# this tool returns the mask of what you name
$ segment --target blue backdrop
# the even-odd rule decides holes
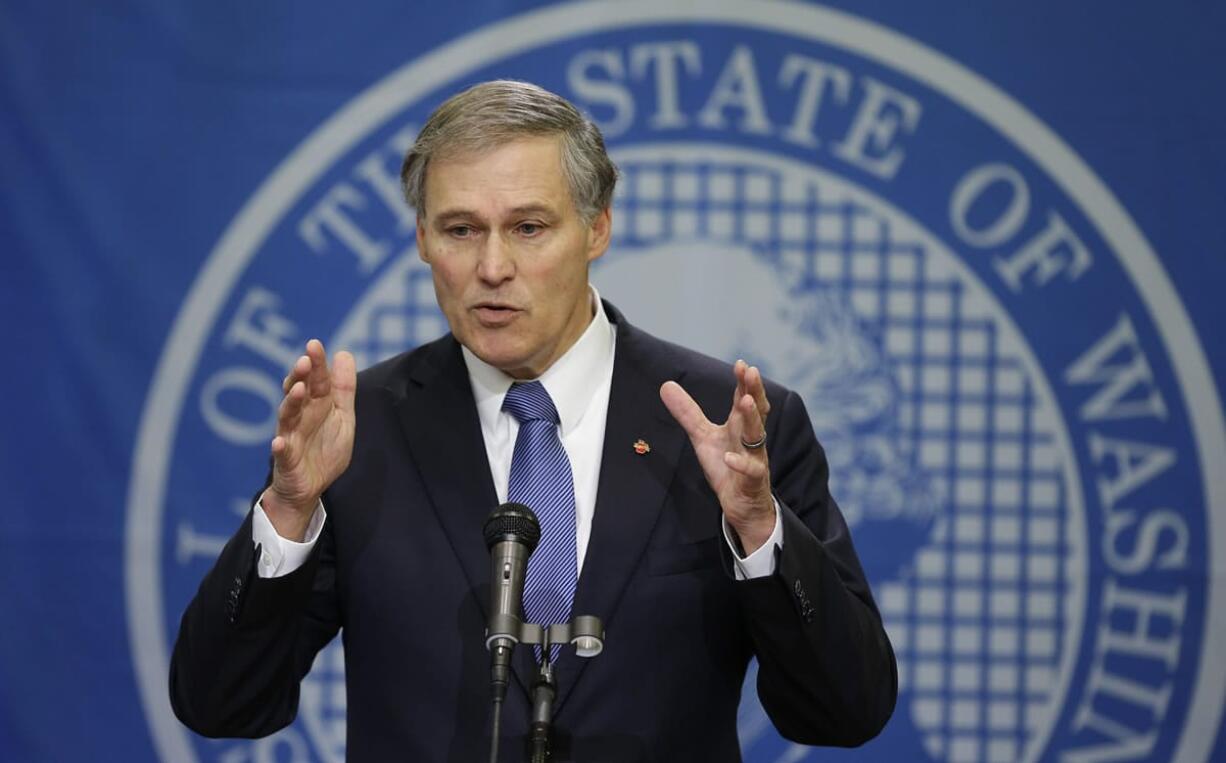
[[[1226,629],[1226,442],[1218,388],[1226,367],[1220,332],[1226,276],[1226,60],[1220,42],[1226,11],[1208,4],[869,2],[540,4],[535,2],[369,3],[76,3],[9,0],[0,5],[0,306],[6,353],[0,528],[0,760],[339,760],[343,755],[342,659],[334,647],[321,654],[294,727],[264,742],[206,742],[175,724],[165,699],[166,656],[183,606],[263,473],[275,387],[300,341],[318,335],[370,362],[443,331],[392,180],[402,149],[435,103],[464,84],[495,77],[530,78],[571,98],[601,123],[622,173],[613,249],[594,271],[595,283],[639,325],[730,359],[744,355],[805,395],[900,660],[900,704],[884,735],[860,751],[808,751],[775,738],[749,690],[738,722],[748,761],[820,760],[1225,760],[1226,663],[1212,644]],[[749,287],[768,309],[747,324],[725,310],[725,295]]]

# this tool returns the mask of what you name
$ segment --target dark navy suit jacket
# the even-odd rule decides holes
[[[606,627],[606,650],[593,660],[566,654],[558,661],[554,727],[554,761],[739,761],[736,714],[747,663],[758,656],[760,700],[782,735],[806,744],[856,745],[875,735],[890,716],[896,697],[896,663],[842,517],[827,489],[827,462],[798,395],[769,382],[768,444],[774,492],[782,507],[784,543],[774,576],[736,582],[721,527],[721,511],[684,433],[658,399],[662,382],[677,379],[715,421],[726,416],[735,379],[729,366],[637,331],[605,303],[618,332],[602,463],[592,532],[572,611],[601,617]],[[349,761],[475,761],[488,759],[490,704],[488,657],[483,640],[490,562],[480,528],[497,501],[467,373],[457,341],[449,335],[361,372],[356,400],[357,436],[351,465],[324,496],[330,517],[306,565],[281,579],[258,578],[249,516],[224,550],[183,617],[169,675],[172,705],[183,723],[208,736],[262,737],[294,719],[302,680],[318,650],[341,631],[345,654]],[[502,718],[504,761],[523,760],[533,670],[531,649],[520,647]],[[633,448],[640,438],[651,446],[647,454]]]

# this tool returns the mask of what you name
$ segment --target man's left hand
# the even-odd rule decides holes
[[[736,532],[745,555],[751,554],[770,538],[774,528],[775,512],[771,491],[768,458],[765,443],[765,425],[769,407],[760,371],[739,359],[734,366],[737,383],[730,412],[724,424],[717,425],[707,419],[700,407],[680,385],[672,381],[664,383],[660,390],[661,399],[672,415],[687,433],[708,482],[718,498],[729,526]]]

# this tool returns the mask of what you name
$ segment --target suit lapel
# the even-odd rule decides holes
[[[640,333],[626,323],[617,311],[605,303],[609,315],[619,326],[593,525],[573,607],[573,614],[599,616],[611,638],[616,638],[615,612],[626,587],[640,565],[676,467],[686,437],[659,399],[659,387],[666,379],[680,379],[681,370],[673,363],[662,365],[643,344]],[[590,660],[576,657],[573,649],[566,649],[557,664],[558,694],[555,710],[560,709]],[[650,446],[649,452],[638,453],[634,445],[640,440]]]
[[[573,607],[574,615],[596,615],[616,639],[615,612],[626,587],[640,565],[686,439],[659,398],[659,387],[667,379],[681,380],[684,371],[673,361],[650,350],[639,333],[607,302],[605,311],[619,327],[593,525]],[[488,583],[489,558],[479,529],[497,500],[470,383],[458,344],[450,336],[436,345],[429,359],[412,372],[397,408],[402,429],[420,471],[433,509],[461,565],[471,590]],[[590,660],[576,657],[568,647],[555,665],[558,693],[554,713],[560,710]],[[533,649],[521,646],[516,652],[513,670],[523,691],[528,693],[537,671]],[[476,596],[483,621],[489,613],[486,597]],[[639,439],[650,445],[650,452],[639,454],[634,447]]]
[[[485,451],[484,442],[467,372],[457,342],[449,336],[435,345],[432,356],[413,371],[397,409],[400,423],[436,515],[461,565],[471,590],[488,583],[489,557],[481,531],[485,518],[498,503]],[[487,615],[488,601],[477,595],[477,604],[484,620]]]

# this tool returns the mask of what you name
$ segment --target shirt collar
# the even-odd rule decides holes
[[[590,295],[595,307],[595,315],[580,338],[538,378],[552,399],[559,414],[562,435],[569,433],[580,421],[590,402],[597,387],[593,380],[605,378],[613,362],[613,339],[612,328],[595,287],[589,284]],[[516,380],[480,359],[467,348],[462,346],[462,353],[468,372],[482,428],[490,428],[498,419],[505,394]]]

